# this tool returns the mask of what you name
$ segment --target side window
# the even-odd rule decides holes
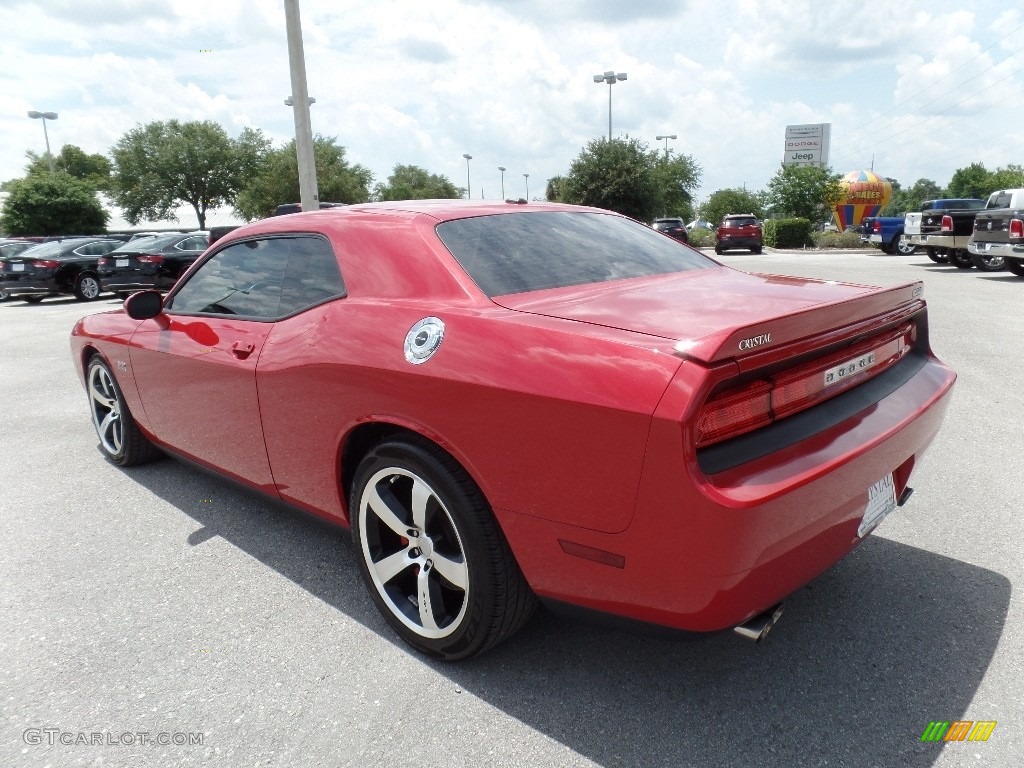
[[[336,257],[328,242],[318,237],[305,237],[288,240],[291,250],[288,266],[281,294],[280,315],[289,315],[329,299],[340,297],[346,295],[346,289],[339,270]]]
[[[103,255],[117,247],[120,243],[109,241],[89,243],[79,247],[74,250],[75,254],[83,256]]]
[[[344,296],[346,292],[333,251],[325,239],[313,236],[298,236],[246,241],[229,246],[212,257],[179,289],[172,299],[169,308],[172,312],[226,314],[270,319],[289,315],[329,299]]]
[[[194,237],[188,238],[175,245],[176,249],[188,252],[204,251],[208,246],[208,238],[203,236]]]
[[[222,314],[262,318],[278,317],[282,285],[288,262],[291,238],[274,239],[245,241],[228,246],[203,264],[173,297],[169,309],[175,312]]]

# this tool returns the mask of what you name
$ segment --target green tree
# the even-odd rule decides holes
[[[898,188],[895,183],[891,200],[881,212],[882,216],[897,216],[914,211],[920,211],[923,201],[928,200],[940,199],[946,196],[946,191],[934,181],[926,178],[920,178],[910,187],[906,189]]]
[[[614,211],[643,222],[649,222],[659,213],[666,192],[661,188],[666,180],[657,174],[657,153],[649,151],[645,143],[636,139],[592,139],[571,164],[569,172],[560,183],[559,195],[562,202],[598,207]]]
[[[111,164],[108,158],[99,153],[90,154],[85,152],[78,146],[65,144],[57,155],[53,158],[55,171],[65,173],[73,177],[84,181],[96,190],[105,191],[110,188],[111,178]],[[43,175],[50,172],[49,162],[45,155],[40,155],[29,150],[26,154],[29,161],[25,168],[26,176]]]
[[[8,194],[0,214],[0,230],[12,236],[44,236],[78,234],[86,235],[105,233],[109,214],[101,205],[94,190],[87,182],[64,173],[48,173],[41,175],[30,175],[25,178],[13,180],[7,184]]]
[[[546,186],[545,199],[549,202],[563,202],[562,197],[562,187],[564,183],[564,176],[557,175],[548,179]]]
[[[190,204],[195,212],[199,229],[205,229],[207,210],[234,203],[239,191],[249,176],[255,173],[270,145],[259,130],[246,129],[237,141],[231,139],[220,125],[211,121],[182,122],[170,120],[136,127],[120,138],[111,151],[114,166],[112,196],[130,223],[137,224],[141,219],[177,221],[173,209],[182,204]]]
[[[417,166],[396,164],[386,182],[377,184],[374,191],[374,198],[378,200],[457,199],[462,197],[463,190],[455,186],[446,176],[429,173],[424,169]]]
[[[999,168],[991,174],[992,188],[989,193],[997,190],[1013,188],[1024,188],[1024,166],[1017,164],[1012,164]]]
[[[832,209],[841,197],[840,176],[832,172],[831,168],[825,168],[813,166],[781,166],[769,183],[766,192],[767,203],[773,218],[806,218],[814,224],[820,223],[830,218]]]
[[[271,150],[266,154],[261,171],[249,180],[239,194],[235,203],[236,212],[248,221],[272,215],[279,204],[300,201],[300,195],[297,158],[294,139],[280,148]],[[314,154],[319,200],[352,204],[368,201],[371,187],[373,180],[372,172],[360,164],[350,165],[345,157],[345,148],[336,144],[336,138],[316,135],[314,139]]]
[[[986,199],[995,188],[991,172],[987,170],[982,163],[973,163],[965,168],[956,169],[947,188],[947,192],[950,198],[975,198]]]
[[[717,226],[726,214],[735,214],[750,213],[760,219],[764,217],[764,212],[760,196],[756,193],[749,192],[744,189],[735,188],[719,190],[711,194],[708,199],[700,208],[701,216],[710,223]]]
[[[661,200],[656,209],[666,216],[677,216],[688,222],[694,217],[693,195],[699,185],[702,175],[702,169],[690,155],[674,153],[667,155],[654,151],[654,169]]]

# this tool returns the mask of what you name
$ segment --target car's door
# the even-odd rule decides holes
[[[255,374],[256,362],[280,312],[282,288],[292,237],[260,237],[230,244],[205,261],[166,301],[164,315],[143,322],[131,340],[131,363],[146,415],[156,436],[176,450],[269,492],[275,492],[261,425]]]

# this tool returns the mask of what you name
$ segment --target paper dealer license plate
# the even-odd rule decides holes
[[[864,536],[878,525],[897,505],[893,477],[890,473],[868,489],[868,500],[858,531],[859,538]]]
[[[129,263],[129,259],[115,259],[115,267],[127,267]]]

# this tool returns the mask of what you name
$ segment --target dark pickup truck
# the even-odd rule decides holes
[[[985,210],[979,212],[975,218],[974,229],[967,248],[978,267],[984,269],[983,264],[999,263],[1017,276],[1024,277],[1024,189],[1011,189],[994,192],[990,197]]]
[[[911,243],[926,249],[929,258],[938,262],[946,261],[962,269],[969,269],[975,265],[967,248],[974,224],[974,218],[977,212],[985,208],[985,201],[978,199],[952,199],[946,200],[927,201],[922,205],[919,233],[910,236]]]

